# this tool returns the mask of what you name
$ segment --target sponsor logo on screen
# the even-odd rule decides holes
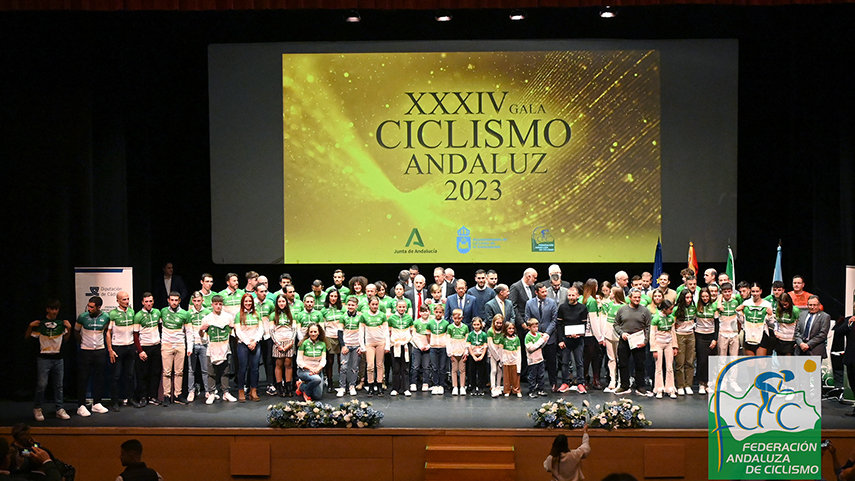
[[[549,229],[543,226],[538,226],[533,231],[531,236],[532,252],[555,252],[555,242],[554,238],[551,234]]]
[[[467,253],[471,250],[472,246],[472,240],[470,236],[470,231],[463,225],[457,232],[457,239],[456,244],[458,252],[463,254]]]
[[[404,247],[400,249],[394,249],[393,253],[397,255],[426,254],[437,254],[437,249],[431,249],[426,247],[418,228],[413,228],[409,234],[407,241]]]
[[[417,228],[413,228],[410,234],[405,247],[409,247],[413,245],[421,247],[425,247],[424,243]]]
[[[709,462],[708,473],[710,479],[818,479],[820,475],[821,403],[820,357],[786,357],[756,356],[752,357],[721,357],[709,367],[709,379],[714,382],[709,401]]]

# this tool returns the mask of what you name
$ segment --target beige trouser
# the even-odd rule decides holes
[[[173,377],[174,379],[175,393],[175,397],[181,396],[182,388],[185,358],[185,348],[184,344],[162,344],[161,348],[162,362],[162,384],[164,396],[172,396]]]
[[[384,379],[385,367],[384,368],[385,342],[375,342],[366,345],[366,356],[367,382],[372,383],[377,382],[382,383]],[[376,371],[375,368],[375,361],[376,363]]]
[[[677,389],[681,389],[692,386],[695,371],[694,368],[694,363],[696,355],[695,340],[695,333],[682,334],[677,333],[678,351],[676,358],[675,381]]]
[[[607,362],[610,379],[609,386],[619,386],[618,380],[617,357],[617,352],[619,340],[614,332],[613,324],[606,322],[604,338],[606,342],[605,344],[608,361]]]
[[[675,389],[674,380],[674,352],[671,343],[663,344],[651,339],[651,348],[658,357],[655,362],[655,369],[654,392],[666,391],[670,392]],[[664,386],[663,383],[663,361],[665,366]]]
[[[465,362],[462,356],[451,355],[451,368],[452,386],[456,388],[459,387],[466,387],[466,371]],[[458,381],[458,373],[459,375],[459,384]]]

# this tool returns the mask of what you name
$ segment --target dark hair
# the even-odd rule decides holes
[[[252,279],[256,279],[260,276],[259,275],[256,271],[251,271],[253,270],[246,272],[245,277],[247,280]]]
[[[727,289],[732,290],[733,290],[733,285],[729,282],[724,282],[720,287],[720,288],[722,291]]]
[[[746,281],[741,281],[736,285],[737,289],[740,289],[744,287],[746,288],[750,288],[750,286],[748,282]]]
[[[229,272],[231,273],[227,273],[225,277],[225,281],[228,285],[228,283],[231,277],[233,277],[238,278],[238,274],[233,272]]]
[[[687,282],[691,280],[697,280],[697,277],[694,275],[687,275],[685,278]]]
[[[673,305],[670,300],[664,299],[660,304],[659,308],[659,312],[667,310],[672,307],[673,307]]]
[[[503,324],[502,331],[505,336],[511,336],[508,332],[509,327],[513,327],[515,331],[513,335],[516,335],[516,329],[513,322],[504,322]],[[493,323],[491,323],[491,327],[495,320],[495,316],[494,315]]]
[[[221,295],[217,294],[219,295],[214,295],[211,300],[212,304],[217,302],[222,303],[224,302],[224,298]]]
[[[61,305],[59,300],[55,298],[50,298],[52,299],[48,299],[45,305],[46,308],[59,310]]]
[[[771,285],[771,287],[772,289],[777,288],[781,288],[781,289],[785,288],[785,284],[781,281],[774,281]]]
[[[803,282],[804,280],[803,276],[797,274],[793,276],[792,280],[798,279],[802,279]]]
[[[585,304],[588,298],[593,296],[595,297],[597,293],[598,289],[598,284],[597,280],[593,278],[589,278],[585,283],[583,289],[583,296],[582,303]]]
[[[204,280],[205,278],[210,277],[213,281],[213,276],[209,273],[206,272],[201,275],[201,279],[199,280]]]
[[[760,283],[756,282],[751,282],[753,283],[750,283],[749,287],[753,289],[754,288],[756,287],[762,290],[762,287]]]
[[[95,304],[96,308],[101,308],[103,304],[103,301],[101,297],[97,296],[91,296],[88,302]]]
[[[476,276],[481,274],[485,274],[486,276],[486,271],[483,269],[477,269],[475,272],[475,274]]]
[[[283,312],[290,322],[293,323],[294,319],[290,307],[288,303],[287,298],[284,294],[280,293],[277,297],[274,303],[274,313],[273,322],[278,323],[278,322]],[[280,308],[278,302],[279,298],[285,299],[285,308],[283,309]]]
[[[121,444],[121,448],[123,451],[140,455],[142,454],[143,448],[142,444],[139,440],[135,439],[131,439]]]
[[[552,456],[552,470],[557,473],[560,465],[560,459],[562,454],[570,451],[567,435],[562,434],[558,434],[554,440],[549,454]]]
[[[614,301],[619,304],[626,304],[626,298],[623,289],[619,286],[613,286],[611,289],[611,293],[614,298]]]
[[[286,279],[290,281],[293,279],[289,273],[284,273],[279,276],[279,282],[281,283],[282,280]]]
[[[11,434],[14,440],[17,441],[19,437],[30,432],[30,426],[25,423],[17,423],[12,427]],[[2,451],[0,451],[0,455],[2,455]]]
[[[149,297],[153,297],[153,294],[150,292],[147,291],[142,294],[141,299],[144,299]]]
[[[323,288],[323,283],[320,279],[316,279],[312,284],[312,287],[319,287]]]
[[[793,303],[790,296],[786,292],[781,294],[780,298],[778,299],[776,311],[776,316],[779,320],[785,312],[792,317],[793,311]],[[783,306],[784,302],[788,303],[790,307],[784,308]]]
[[[355,285],[358,284],[362,287],[360,294],[365,295],[365,288],[368,283],[367,279],[363,276],[354,276],[348,281],[348,286],[352,294],[356,295]]]
[[[486,273],[488,275],[493,274],[497,274],[497,272],[495,270],[491,269],[487,270]]]
[[[310,329],[314,326],[318,329],[318,338],[316,342],[320,342],[325,343],[326,338],[324,329],[317,323],[311,323],[306,329],[306,336],[298,345],[302,345],[305,341],[311,339],[308,333]]]
[[[335,293],[337,297],[336,303],[331,305],[340,311],[342,308],[342,304],[341,293],[336,290],[331,290],[326,296],[324,302],[324,308],[328,308],[331,307],[330,300],[331,294]]]
[[[410,270],[414,270],[419,271],[419,269],[418,265],[414,264],[410,267]]]
[[[641,280],[641,276],[637,275],[635,275],[631,278],[631,282],[632,282],[636,281]]]
[[[688,308],[694,304],[693,300],[687,303],[686,300],[687,294],[691,296],[692,295],[691,291],[685,290],[678,297],[676,301],[677,312],[675,315],[675,319],[677,322],[681,322],[685,321],[688,313]]]
[[[181,296],[179,292],[175,291],[171,291],[170,293],[169,291],[168,297],[178,297],[180,301],[181,297]]]
[[[546,284],[543,283],[543,282],[539,282],[535,284],[535,290],[539,290],[542,288],[546,288]]]
[[[376,286],[378,293],[381,289],[388,292],[388,286],[384,281],[380,280],[374,282],[375,288]]]
[[[700,292],[698,298],[697,308],[699,311],[703,310],[706,305],[716,302],[712,295],[708,287],[703,287]],[[702,299],[702,295],[705,291],[708,295],[710,299],[708,303],[704,303]]]

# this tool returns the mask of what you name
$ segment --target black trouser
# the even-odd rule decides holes
[[[600,345],[594,337],[585,337],[584,342],[583,361],[585,378],[590,370],[592,373],[593,379],[599,380],[601,365],[602,363],[599,358],[600,352]]]
[[[847,364],[845,366],[846,376],[848,380],[850,388],[851,389],[855,390],[855,364]]]
[[[549,381],[550,387],[557,387],[557,342],[550,344],[546,344],[542,349],[545,366]]]
[[[229,356],[229,362],[231,366],[228,374],[230,378],[234,377],[235,384],[237,385],[237,373],[241,371],[239,371],[239,360],[237,354],[238,350],[237,346],[238,344],[238,340],[236,336],[232,335],[229,339],[230,351],[233,355]],[[245,386],[236,386],[239,390],[243,390]],[[296,363],[293,364],[296,366]]]
[[[118,404],[120,398],[119,379],[123,378],[124,397],[131,397],[134,393],[134,370],[135,360],[137,356],[134,345],[129,345],[125,346],[113,346],[113,350],[116,354],[116,359],[112,367],[112,374],[111,391],[113,403]]]
[[[214,364],[208,356],[205,361],[209,364],[207,369],[208,375],[208,379],[206,380],[209,392],[213,395],[217,392],[217,383],[220,383],[220,388],[223,395],[229,391],[229,382],[227,369],[229,366],[228,358],[219,364]],[[227,357],[236,357],[229,354]]]
[[[93,405],[98,404],[102,402],[102,394],[104,382],[103,376],[106,359],[105,356],[105,349],[91,350],[82,349],[79,351],[78,364],[78,405],[83,406],[86,402],[86,394],[91,374],[92,380],[92,385]]]
[[[260,341],[262,363],[266,377],[267,386],[275,386],[275,373],[274,375],[275,362],[272,356],[273,340],[269,338]]]
[[[161,345],[157,344],[152,346],[143,346],[142,348],[148,358],[144,361],[138,358],[135,362],[136,382],[135,397],[139,400],[145,398],[149,398],[153,399],[157,398],[158,388],[161,383],[161,373],[162,369],[161,354]]]
[[[396,357],[392,355],[391,362],[391,367],[392,373],[390,386],[392,390],[401,393],[408,390],[409,370],[407,367],[407,363],[403,352],[407,346],[403,346],[402,349],[401,356]],[[331,384],[331,380],[327,381]]]
[[[643,387],[645,383],[644,376],[644,370],[645,350],[642,348],[631,349],[627,341],[620,339],[618,347],[618,361],[621,385],[621,390],[629,389],[630,371],[629,367],[631,357],[634,363],[635,381],[637,387]]]
[[[480,361],[475,361],[473,357],[469,356],[466,361],[467,381],[470,389],[476,388],[482,391],[486,390],[487,380],[487,368],[488,362],[486,356]]]
[[[699,383],[707,384],[709,375],[708,373],[709,361],[709,357],[718,351],[709,347],[714,340],[717,340],[717,336],[713,333],[709,334],[703,334],[695,332],[696,342],[696,348],[697,358],[696,356],[697,367],[695,376]]]

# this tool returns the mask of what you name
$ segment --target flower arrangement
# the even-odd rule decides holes
[[[591,416],[591,427],[602,428],[609,430],[624,428],[641,428],[652,425],[651,421],[647,420],[643,414],[641,406],[632,404],[634,403],[628,399],[620,399],[617,401],[608,402],[601,406],[596,404],[595,411]]]
[[[384,416],[383,412],[370,408],[371,403],[353,400],[334,407],[326,403],[312,401],[304,402],[291,401],[268,406],[267,422],[270,427],[287,428],[319,428],[323,427],[336,428],[356,428],[375,427],[379,425]]]
[[[587,406],[581,409],[577,408],[572,404],[561,399],[543,403],[540,408],[536,409],[527,415],[534,420],[535,427],[542,428],[574,429],[581,428],[586,424],[589,413]]]

